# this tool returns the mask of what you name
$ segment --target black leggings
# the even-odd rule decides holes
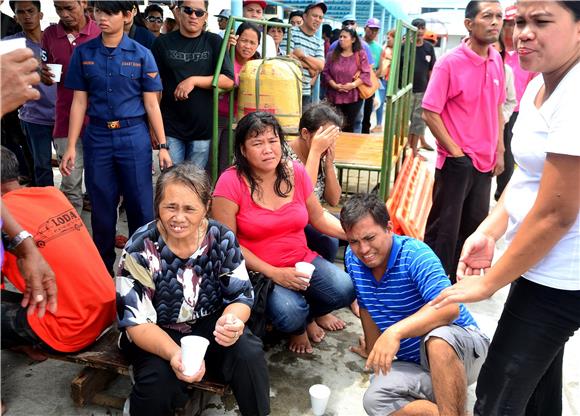
[[[242,415],[266,415],[270,413],[269,392],[269,377],[261,340],[252,334],[246,326],[243,334],[235,344],[229,347],[223,347],[216,343],[212,333],[220,313],[203,318],[193,325],[191,334],[183,334],[177,331],[163,328],[178,344],[184,335],[196,335],[206,337],[210,342],[205,358],[206,374],[210,377],[230,384]],[[135,383],[130,396],[130,415],[140,416],[145,415],[160,416],[173,414],[174,409],[185,406],[188,397],[186,383],[178,380],[169,362],[156,355],[146,352],[129,341],[124,334],[121,340],[121,349],[133,366]]]
[[[485,362],[477,379],[475,414],[485,416],[562,415],[562,363],[565,343],[580,326],[580,291],[558,290],[529,281],[520,277],[512,286]]]
[[[354,132],[354,124],[363,104],[363,99],[352,103],[344,104],[334,104],[342,113],[344,117],[345,121],[342,131],[347,132]]]

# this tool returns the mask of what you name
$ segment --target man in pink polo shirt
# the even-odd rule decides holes
[[[54,1],[54,5],[60,20],[58,24],[50,26],[44,31],[41,44],[43,49],[46,53],[46,59],[45,63],[62,65],[61,79],[57,86],[57,90],[55,124],[53,132],[54,145],[59,161],[65,153],[68,142],[69,115],[73,98],[73,91],[64,87],[69,62],[75,47],[98,36],[101,32],[97,24],[85,14],[85,1]],[[82,142],[78,140],[76,148],[76,157],[72,174],[68,176],[63,176],[60,189],[67,197],[76,210],[81,213],[83,205],[82,188],[83,160]],[[44,64],[41,75],[43,84],[49,85],[53,84],[48,68]]]
[[[517,6],[513,5],[506,8],[504,15],[504,22],[502,30],[502,34],[505,46],[505,63],[511,67],[514,77],[517,104],[509,120],[505,120],[504,132],[503,136],[505,151],[504,155],[505,167],[504,171],[496,177],[497,185],[494,197],[496,201],[499,199],[511,177],[513,173],[515,164],[511,148],[512,130],[519,113],[519,102],[529,82],[537,73],[527,71],[522,69],[519,63],[517,51],[515,50],[513,42],[513,32],[515,25],[515,18]]]
[[[499,1],[469,1],[465,14],[465,25],[470,35],[459,46],[436,62],[422,103],[424,119],[437,140],[438,153],[433,194],[433,206],[428,218],[425,236],[425,241],[439,257],[448,275],[454,280],[459,256],[464,240],[475,231],[477,227],[488,214],[492,176],[500,173],[503,169],[503,125],[502,104],[505,99],[505,85],[503,63],[500,55],[491,45],[498,39],[502,23],[502,9]]]

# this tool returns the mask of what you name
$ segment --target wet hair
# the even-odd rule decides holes
[[[249,162],[242,152],[242,148],[247,140],[264,133],[267,129],[272,128],[275,134],[279,139],[282,153],[281,160],[276,168],[276,179],[274,185],[275,194],[281,197],[287,197],[290,193],[293,187],[293,183],[290,171],[287,166],[287,160],[288,158],[283,130],[276,118],[272,114],[265,112],[253,112],[246,115],[239,121],[235,132],[234,155],[234,163],[238,176],[246,178],[249,183],[252,200],[254,197],[254,192],[261,193],[259,179],[255,178],[252,172]],[[282,190],[284,185],[285,191]]]
[[[21,2],[19,1],[9,1],[9,5],[11,9],[15,14],[16,12],[16,4]],[[31,1],[32,5],[36,7],[39,13],[41,10],[41,2],[39,1]]]
[[[411,25],[416,27],[419,28],[425,28],[426,26],[426,22],[424,19],[420,18],[415,18],[411,23]]]
[[[339,127],[343,127],[344,120],[341,114],[330,104],[326,102],[321,102],[319,103],[310,105],[303,114],[299,123],[299,132],[301,132],[303,128],[306,128],[309,132],[314,133],[323,125],[327,123],[333,124]]]
[[[271,17],[273,18],[268,19],[268,21],[273,22],[280,23],[284,23],[283,20],[276,17]],[[284,27],[275,27],[282,29],[283,34],[284,33],[286,32],[286,28]],[[269,26],[268,29],[269,30],[275,26]]]
[[[376,224],[386,229],[390,218],[384,201],[379,198],[377,194],[372,193],[370,194],[355,194],[346,201],[340,213],[340,221],[343,228],[347,232],[358,222],[368,215],[370,215]]]
[[[563,7],[569,11],[574,15],[574,19],[576,22],[580,21],[580,3],[576,0],[563,0],[559,1],[556,1]]]
[[[465,18],[468,19],[474,19],[480,11],[481,7],[480,8],[480,3],[499,3],[499,0],[471,0],[467,5],[465,11]]]
[[[188,188],[194,192],[209,212],[211,200],[212,190],[209,178],[204,169],[200,168],[191,162],[183,162],[166,169],[162,171],[156,183],[154,199],[155,218],[159,219],[159,206],[164,197],[164,191],[169,184],[180,184]]]
[[[349,33],[354,40],[352,47],[353,53],[359,52],[362,48],[360,39],[356,31],[352,28],[347,27],[340,30],[340,33],[345,32]],[[336,61],[339,57],[343,50],[339,42],[338,42],[332,53],[332,58],[331,56],[332,61]]]
[[[1,146],[0,166],[1,170],[1,183],[4,183],[14,181],[18,181],[20,173],[19,172],[19,163],[16,156],[12,151],[5,147]]]
[[[164,13],[162,8],[159,5],[155,4],[149,4],[151,5],[147,6],[143,13],[145,17],[150,16],[148,15],[152,12],[156,12],[160,13],[161,17],[163,18]]]
[[[94,8],[98,9],[108,15],[112,15],[121,12],[124,14],[131,12],[135,7],[135,2],[131,1],[117,1],[99,0],[95,0],[94,3]]]

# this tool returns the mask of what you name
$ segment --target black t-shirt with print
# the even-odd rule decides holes
[[[433,69],[436,59],[434,48],[430,42],[424,41],[423,45],[416,48],[416,53],[414,73],[413,84],[413,92],[425,92],[426,90],[429,78],[429,72]]]
[[[212,89],[193,88],[187,100],[175,101],[174,92],[179,83],[190,76],[213,76],[216,68],[222,41],[221,36],[206,31],[196,38],[183,37],[179,31],[175,31],[157,38],[152,47],[152,52],[158,66],[163,86],[163,94],[160,106],[166,135],[186,141],[211,139],[213,114],[213,94]],[[220,73],[234,79],[233,67],[227,53]]]

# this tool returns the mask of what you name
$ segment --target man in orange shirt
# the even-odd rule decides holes
[[[58,288],[57,300],[58,308],[55,314],[49,311],[41,318],[34,314],[29,314],[20,304],[21,295],[3,290],[1,308],[2,349],[19,346],[35,346],[47,351],[68,353],[78,351],[92,344],[102,331],[112,323],[115,317],[115,290],[114,283],[106,269],[88,231],[77,212],[64,195],[54,187],[24,188],[18,182],[18,161],[13,153],[2,146],[1,151],[1,186],[2,202],[10,211],[15,219],[28,233],[20,233],[22,240],[32,237],[43,256],[54,271]],[[7,252],[1,273],[22,293],[27,285],[18,270],[16,257]]]

